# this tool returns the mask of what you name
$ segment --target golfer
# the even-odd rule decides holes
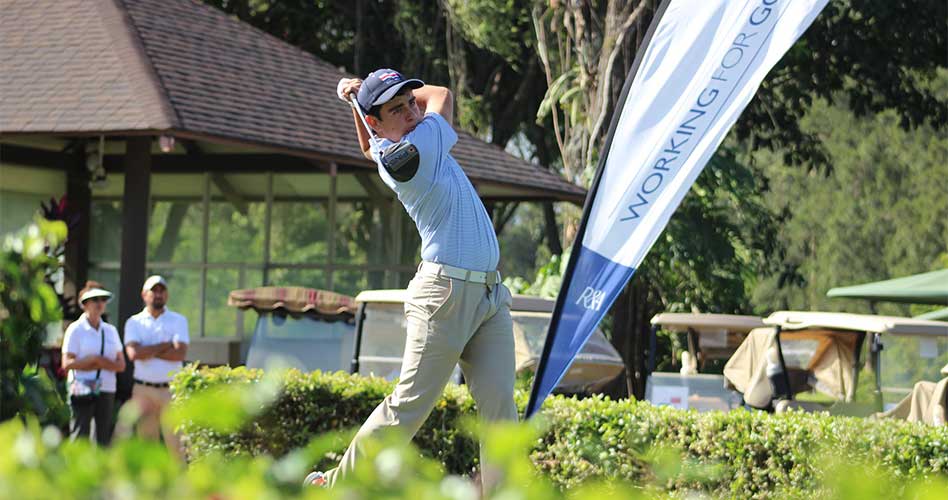
[[[407,79],[392,69],[379,69],[363,80],[343,78],[337,88],[337,95],[345,101],[352,92],[376,138],[362,124],[357,111],[353,109],[358,138],[364,155],[377,163],[379,176],[395,193],[416,225],[422,240],[422,261],[408,287],[409,297],[405,304],[407,335],[399,382],[392,393],[384,399],[361,427],[336,469],[309,474],[306,483],[332,486],[363,457],[360,442],[381,429],[396,429],[407,439],[411,439],[429,415],[458,361],[481,416],[485,421],[517,420],[517,411],[513,398],[515,362],[510,309],[512,297],[498,274],[499,246],[493,226],[477,193],[450,152],[458,137],[451,124],[453,117],[453,94],[445,87],[427,86],[418,79]],[[382,154],[400,143],[417,150],[418,160],[391,172]],[[493,483],[495,472],[481,469],[483,488]]]

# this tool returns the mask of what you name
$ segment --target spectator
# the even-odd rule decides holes
[[[138,425],[138,436],[156,440],[163,435],[166,446],[177,456],[182,457],[179,441],[171,429],[161,429],[161,415],[171,399],[169,384],[175,373],[182,368],[189,341],[188,323],[185,317],[167,308],[169,294],[166,281],[161,276],[153,275],[146,280],[142,289],[142,297],[145,304],[143,311],[129,318],[125,326],[126,351],[130,360],[134,361],[134,384],[131,403],[137,405],[141,415]]]
[[[72,411],[71,435],[73,439],[90,436],[91,424],[95,423],[95,440],[99,445],[106,446],[111,442],[116,384],[116,374],[125,370],[125,359],[122,353],[122,345],[116,328],[102,318],[106,305],[113,295],[95,281],[88,281],[79,294],[80,305],[85,312],[66,329],[63,345],[63,369],[67,371],[70,404]]]

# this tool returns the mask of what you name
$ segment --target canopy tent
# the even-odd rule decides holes
[[[929,320],[938,321],[948,321],[948,308],[943,308],[916,316],[915,315],[915,319]]]
[[[948,269],[941,270],[899,278],[852,286],[833,288],[827,292],[827,297],[842,298],[856,298],[866,300],[921,304],[948,305]]]
[[[258,287],[256,288],[235,290],[231,291],[228,297],[228,305],[242,309],[252,309],[264,313],[281,310],[295,314],[308,313],[326,316],[347,315],[352,316],[355,312],[355,301],[352,297],[328,291],[301,287]]]

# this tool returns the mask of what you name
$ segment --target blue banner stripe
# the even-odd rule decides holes
[[[572,282],[567,293],[559,323],[549,332],[548,341],[552,339],[553,344],[542,373],[538,373],[536,390],[545,395],[551,393],[566,373],[573,359],[591,335],[633,274],[634,269],[616,263],[596,252],[585,247],[580,247]],[[533,414],[543,402],[540,398],[533,407],[527,407],[527,415]]]

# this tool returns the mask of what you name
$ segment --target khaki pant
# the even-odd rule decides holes
[[[134,385],[130,403],[136,405],[141,413],[137,426],[137,434],[144,439],[159,440],[162,436],[169,451],[178,458],[183,458],[183,454],[177,435],[169,429],[163,429],[160,418],[162,413],[171,400],[171,394],[169,388],[152,387],[137,383]]]
[[[405,305],[407,324],[406,344],[399,381],[391,394],[384,399],[362,426],[345,453],[338,467],[325,473],[330,486],[351,471],[364,452],[361,445],[365,438],[383,429],[397,429],[405,439],[411,439],[429,415],[451,375],[455,365],[459,363],[482,419],[492,421],[517,419],[517,410],[513,398],[515,363],[510,309],[512,296],[503,284],[487,285],[419,271],[408,286],[409,298]],[[496,479],[493,471],[485,471],[482,466],[482,481],[486,492]]]

